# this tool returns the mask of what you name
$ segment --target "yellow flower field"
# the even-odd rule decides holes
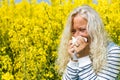
[[[98,4],[93,3],[92,0],[51,0],[51,4],[44,2],[39,3],[35,2],[38,0],[30,0],[30,2],[27,2],[27,0],[22,0],[22,2],[18,3],[14,3],[14,0],[8,0],[11,1],[5,0],[0,0],[0,80],[61,80],[61,75],[58,75],[57,70],[57,66],[55,66],[55,61],[57,57],[57,48],[58,48],[61,35],[63,29],[68,15],[70,11],[76,7],[81,5],[83,4],[87,4],[93,7],[100,15],[103,20],[106,29],[110,35],[112,39],[116,44],[120,45],[120,1],[118,0],[107,0],[98,0]],[[120,76],[118,76],[118,79],[120,80]]]

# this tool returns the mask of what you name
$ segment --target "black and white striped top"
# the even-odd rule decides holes
[[[89,57],[90,56],[88,56],[78,59],[78,62],[74,62],[70,60],[68,64],[67,65],[65,72],[63,75],[63,80],[116,80],[117,75],[120,73],[120,47],[119,47],[113,43],[110,43],[108,47],[107,61],[107,65],[104,67],[103,67],[101,71],[96,74],[93,69],[92,67],[92,63]]]

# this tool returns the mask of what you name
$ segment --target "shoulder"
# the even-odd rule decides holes
[[[108,53],[112,52],[116,52],[117,50],[117,53],[120,53],[120,46],[119,46],[116,44],[112,42],[110,42],[107,47],[107,51]]]

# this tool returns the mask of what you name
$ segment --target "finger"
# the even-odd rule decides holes
[[[79,47],[80,44],[77,42],[75,44],[76,47]]]
[[[75,43],[77,47],[83,43],[82,39],[83,38],[79,36],[78,38],[77,36],[77,40],[76,43]]]
[[[82,50],[81,46],[78,47],[74,46],[74,51],[77,53],[81,51]]]
[[[68,43],[68,49],[73,47],[73,46],[71,39]]]
[[[68,51],[70,54],[72,56],[75,50],[74,48],[70,48],[72,49],[68,49]]]
[[[70,49],[74,47],[73,43],[72,45],[69,46]]]
[[[68,45],[72,45],[72,40],[69,40]]]
[[[79,36],[77,41],[79,42],[77,43],[87,43],[87,38],[85,37]]]
[[[76,49],[72,48],[70,50],[73,54],[75,50]]]

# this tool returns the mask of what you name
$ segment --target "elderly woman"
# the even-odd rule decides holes
[[[63,73],[63,75],[62,79],[65,80],[115,80],[117,76],[120,71],[120,47],[118,46],[110,40],[107,34],[104,29],[104,26],[97,12],[89,6],[85,5],[77,8],[72,11],[68,18],[68,20],[62,36],[61,41],[59,48],[57,63],[58,63],[60,69],[59,71]]]

